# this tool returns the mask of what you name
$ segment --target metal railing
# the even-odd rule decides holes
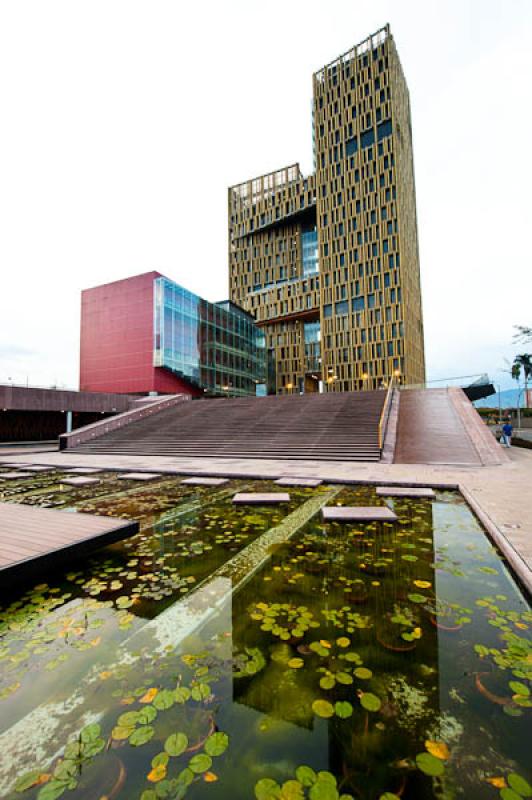
[[[379,421],[378,430],[378,440],[379,452],[382,452],[387,427],[390,413],[395,380],[395,376],[392,376],[388,384],[386,395]]]

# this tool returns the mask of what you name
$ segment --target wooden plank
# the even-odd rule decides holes
[[[383,506],[367,507],[329,506],[322,507],[322,518],[327,521],[358,521],[362,522],[377,521],[397,521],[397,515],[387,507]]]
[[[30,579],[71,562],[73,558],[86,555],[99,548],[135,534],[139,528],[138,522],[127,520],[39,508],[17,504],[0,503],[0,585],[6,586]]]
[[[232,499],[233,504],[258,505],[269,505],[290,502],[290,495],[287,493],[236,493]]]
[[[428,487],[377,487],[376,492],[378,496],[400,497],[423,498],[434,498],[435,494],[434,490]]]

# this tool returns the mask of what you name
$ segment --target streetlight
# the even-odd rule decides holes
[[[366,389],[367,389],[367,382],[369,378],[369,374],[366,372],[365,371],[362,375],[363,383],[363,390]]]

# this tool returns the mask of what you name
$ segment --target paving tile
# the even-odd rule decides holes
[[[79,476],[65,479],[60,482],[72,486],[84,486],[93,485],[99,483],[100,481],[99,479]]]
[[[236,493],[231,501],[235,504],[256,505],[270,505],[290,502],[290,495],[287,493]]]
[[[118,476],[118,479],[128,480],[143,481],[147,481],[162,477],[159,473],[129,472],[130,473],[125,473]]]
[[[33,477],[34,475],[32,472],[22,471],[17,472],[13,471],[0,473],[2,479],[11,480],[19,479],[20,478]]]
[[[219,486],[228,483],[230,479],[224,478],[200,477],[192,477],[184,480],[181,483],[185,485],[210,486]]]
[[[377,487],[376,492],[377,496],[401,497],[422,498],[435,498],[435,493],[433,489],[425,487]]]
[[[323,481],[319,479],[305,478],[292,478],[284,477],[275,481],[275,484],[282,486],[298,486],[302,487],[315,488],[323,483]]]
[[[326,506],[322,508],[322,518],[327,521],[393,521],[397,520],[397,515],[387,507],[379,506],[369,507]]]
[[[105,470],[100,468],[82,467],[76,468],[69,468],[62,471],[67,472],[73,474],[93,474],[100,473]]]
[[[55,470],[55,467],[45,466],[25,466],[25,470],[31,472],[37,473],[42,472],[52,471]]]

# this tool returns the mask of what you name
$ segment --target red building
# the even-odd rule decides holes
[[[82,391],[140,394],[156,393],[163,394],[187,393],[193,396],[244,396],[256,393],[264,385],[265,365],[264,337],[249,314],[230,302],[210,303],[153,271],[82,291],[81,308],[80,387]]]
[[[160,273],[153,271],[82,291],[81,308],[80,368],[80,390],[85,391],[142,394],[153,392],[164,394],[187,393],[196,396],[203,394],[201,390],[164,368],[154,366],[154,293],[155,279],[161,277]]]

